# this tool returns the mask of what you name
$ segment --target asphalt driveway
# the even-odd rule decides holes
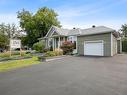
[[[11,71],[2,73],[0,73],[0,95],[127,95],[127,55],[116,55],[118,56],[110,57],[69,57],[69,56],[62,59],[52,61],[41,64],[28,67]]]

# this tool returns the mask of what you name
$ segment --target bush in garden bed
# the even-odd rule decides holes
[[[38,42],[33,45],[33,49],[40,53],[43,53],[44,51],[45,46],[44,41],[40,41]]]
[[[50,51],[46,52],[46,55],[44,56],[49,57],[56,56],[63,55],[63,52],[61,51]]]
[[[43,56],[38,56],[38,60],[42,62],[45,61],[46,61],[46,57],[51,57],[56,56],[63,55],[63,51],[57,50],[55,51],[47,51],[45,55]]]
[[[46,61],[46,57],[44,56],[38,56],[38,60],[42,62],[45,61]]]
[[[122,39],[122,50],[123,52],[127,52],[127,37],[126,37]]]
[[[6,53],[0,53],[0,58],[5,58],[10,57],[10,53],[8,52],[4,52]]]
[[[49,51],[45,53],[47,54],[44,56],[48,57],[52,56],[56,56],[54,52],[53,51]]]
[[[68,54],[72,53],[73,49],[75,48],[75,44],[70,41],[66,41],[62,43],[61,49],[63,50],[63,54]]]
[[[44,52],[46,52],[50,51],[50,48],[44,48]]]
[[[3,58],[10,57],[10,52],[3,52],[5,53],[0,53],[0,57]],[[12,57],[14,55],[20,55],[20,52],[16,51],[12,52],[11,53]]]
[[[3,52],[5,53],[0,53],[0,58],[9,58],[10,56],[10,52]],[[11,53],[11,57],[18,56],[20,56],[20,52],[18,51],[12,51]],[[21,56],[30,56],[30,54],[26,54],[25,50],[24,52],[23,50],[21,53]]]

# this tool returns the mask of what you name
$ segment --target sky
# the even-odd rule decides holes
[[[5,23],[14,23],[18,25],[19,25],[19,21],[16,16],[17,16],[17,12],[23,9],[27,10],[33,13],[36,13],[37,10],[42,7],[46,6],[46,7],[54,9],[58,14],[58,20],[60,21],[63,28],[67,28],[71,29],[74,27],[78,28],[82,28],[82,29],[91,27],[92,25],[99,26],[105,26],[110,27],[114,29],[119,30],[122,24],[123,24],[127,23],[127,11],[126,13],[127,7],[127,0],[0,0],[0,23],[4,22]]]

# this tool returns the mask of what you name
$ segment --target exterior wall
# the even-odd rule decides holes
[[[112,39],[113,43],[112,41],[113,47],[113,55],[117,54],[117,38],[113,35],[112,34]]]
[[[79,55],[84,55],[84,41],[90,41],[103,40],[104,42],[104,56],[111,56],[111,33],[107,33],[103,34],[98,34],[94,35],[82,36],[78,36],[77,38],[78,52]]]

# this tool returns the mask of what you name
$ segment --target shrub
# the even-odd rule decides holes
[[[11,55],[20,55],[20,51],[11,51]]]
[[[123,38],[122,41],[122,50],[123,52],[127,52],[127,38]]]
[[[5,53],[0,53],[0,57],[5,58],[10,57],[10,52],[3,52]],[[11,51],[11,56],[16,55],[20,55],[20,52],[16,51],[17,52]]]
[[[46,52],[46,57],[50,57],[55,56],[63,55],[63,52],[61,51],[50,51]]]
[[[63,55],[63,51],[60,49],[55,49],[55,51],[52,51],[57,55],[55,56]]]
[[[22,51],[21,54],[21,56],[25,56],[26,54],[26,52]]]
[[[2,58],[6,58],[10,57],[10,52],[3,52],[5,53],[0,53],[0,57]],[[20,51],[11,51],[11,56],[20,56]],[[28,53],[27,55],[25,51],[22,51],[21,54],[21,56],[25,56],[28,55]]]
[[[61,49],[63,50],[63,54],[68,54],[72,53],[72,52],[75,47],[74,43],[73,43],[69,41],[66,41],[62,43]]]
[[[38,60],[42,62],[47,60],[46,59],[45,56],[38,56]]]
[[[50,48],[44,48],[43,52],[47,52],[50,51]]]
[[[55,56],[57,55],[52,51],[49,51],[47,52],[46,53],[46,57],[50,57]]]
[[[6,53],[0,53],[0,57],[3,58],[10,57],[10,53],[8,52],[4,52]]]
[[[38,42],[33,45],[33,49],[34,49],[38,52],[44,52],[44,50],[45,46],[43,41],[40,41]]]

